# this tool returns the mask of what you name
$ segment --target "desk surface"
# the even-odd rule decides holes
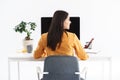
[[[33,58],[33,53],[15,53],[15,54],[8,56],[8,60],[11,61],[9,60],[16,61],[44,61],[44,58],[36,59]],[[109,60],[112,58],[109,56],[103,56],[101,55],[99,50],[87,49],[85,49],[86,53],[88,53],[89,57],[89,59],[84,61],[89,61],[102,60]],[[80,61],[82,61],[81,59]]]
[[[44,61],[45,58],[34,59],[33,56],[33,54],[31,53],[17,53],[14,55],[12,55],[8,57],[8,60],[11,61]],[[101,56],[98,54],[87,54],[89,55],[89,59],[84,61],[89,61],[102,60],[110,60],[112,58],[108,56]],[[81,59],[80,61],[82,61]]]

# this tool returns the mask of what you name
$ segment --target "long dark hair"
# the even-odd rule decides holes
[[[51,48],[53,51],[56,50],[56,47],[59,42],[59,47],[61,43],[61,39],[64,31],[64,22],[68,15],[69,14],[65,11],[61,10],[57,10],[54,14],[52,19],[50,27],[48,32],[47,41],[47,47]]]

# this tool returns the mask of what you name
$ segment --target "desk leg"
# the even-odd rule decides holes
[[[109,70],[110,68],[109,73],[109,80],[112,80],[112,60],[113,59],[109,58],[109,65],[110,67]]]
[[[20,80],[20,64],[18,60],[17,64],[18,70],[18,80]]]
[[[10,61],[8,59],[8,80],[10,80],[11,76],[10,78]]]

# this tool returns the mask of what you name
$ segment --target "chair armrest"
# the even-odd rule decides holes
[[[81,74],[85,75],[84,76],[84,80],[86,80],[87,73],[88,69],[87,67],[84,67],[81,72]]]
[[[42,74],[49,74],[49,72],[42,72],[40,67],[36,67],[38,79],[39,80],[41,79],[41,76],[40,74],[44,75]],[[84,74],[84,80],[86,80],[87,70],[87,68],[85,66],[81,72],[75,72],[76,75]]]
[[[87,71],[87,67],[84,67],[82,71],[80,72],[75,72],[76,75],[80,75],[83,74],[84,76],[85,77],[80,79],[85,80],[86,80]]]
[[[75,74],[80,75],[82,73],[78,72],[75,72]]]
[[[43,78],[41,76],[44,74],[49,74],[49,72],[42,72],[40,67],[36,67],[37,74],[38,80],[41,80]],[[40,74],[41,74],[41,75],[40,76]]]
[[[42,72],[40,67],[37,67],[37,73],[42,74],[49,74],[49,72]]]

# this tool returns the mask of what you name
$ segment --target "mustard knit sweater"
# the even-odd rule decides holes
[[[80,41],[77,37],[76,34],[69,32],[68,31],[66,35],[65,31],[63,34],[61,46],[58,48],[58,45],[57,47],[55,51],[54,51],[47,47],[47,34],[49,33],[46,33],[42,34],[37,46],[36,50],[34,51],[34,55],[33,55],[35,59],[45,57],[52,55],[61,55],[59,56],[63,55],[74,56],[76,54],[77,55],[79,59],[84,60],[88,59],[88,56],[81,45]]]

